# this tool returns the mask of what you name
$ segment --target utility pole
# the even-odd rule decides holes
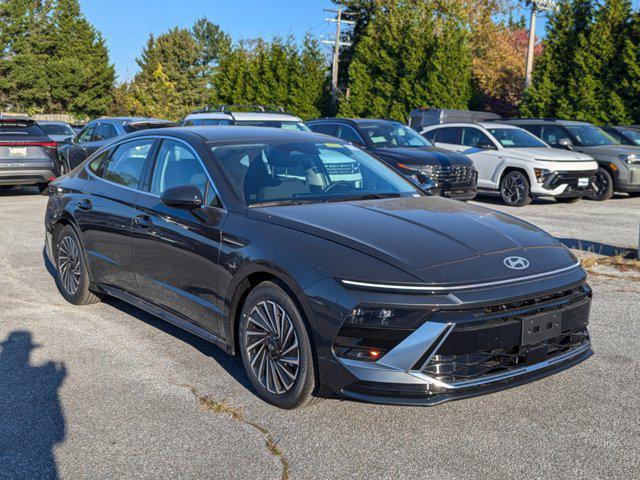
[[[556,9],[556,5],[555,0],[528,0],[525,2],[531,6],[531,11],[528,44],[526,60],[525,81],[525,88],[529,88],[531,85],[535,46],[535,37],[537,14],[538,11],[550,11]]]
[[[346,20],[342,19],[343,11],[343,6],[339,5],[337,10],[324,9],[324,11],[336,14],[336,18],[327,18],[324,20],[331,22],[336,22],[336,27],[335,38],[332,40],[322,40],[322,43],[327,44],[333,44],[332,73],[332,79],[331,84],[332,96],[332,100],[334,104],[337,102],[338,90],[338,77],[339,63],[340,47],[347,46],[351,46],[351,42],[342,42],[341,39],[343,25],[354,25],[355,21]]]

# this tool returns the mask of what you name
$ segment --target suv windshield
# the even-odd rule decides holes
[[[236,121],[236,125],[245,126],[254,126],[267,127],[278,128],[288,130],[293,130],[309,132],[310,130],[303,122],[291,121],[255,120]]]
[[[587,147],[591,146],[612,145],[616,145],[620,143],[610,135],[599,128],[592,125],[570,125],[565,127],[571,134],[579,145]]]
[[[404,126],[399,123],[393,123],[391,124],[369,125],[360,126],[359,130],[373,143],[375,147],[409,147],[413,148],[422,147],[429,147],[433,146],[431,143],[412,129]]]
[[[213,146],[212,152],[238,196],[244,199],[247,205],[270,204],[290,204],[388,197],[421,195],[409,182],[376,159],[350,144],[332,143],[298,142],[273,144],[259,143]]]
[[[63,124],[38,124],[47,135],[61,135],[72,136],[76,134],[71,127]]]
[[[548,146],[531,134],[522,129],[512,128],[489,128],[487,129],[496,140],[505,148],[545,148]]]

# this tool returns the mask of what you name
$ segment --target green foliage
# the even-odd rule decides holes
[[[22,111],[70,112],[79,115],[95,116],[105,113],[111,102],[114,71],[109,61],[107,48],[101,36],[83,17],[77,0],[6,0],[0,4],[0,50],[3,54],[0,64],[0,109]]]
[[[450,10],[446,16],[437,10],[435,2],[405,1],[377,1],[369,14],[366,30],[361,35],[353,52],[348,72],[349,82],[349,95],[341,100],[339,114],[346,116],[390,117],[404,120],[411,109],[421,106],[435,106],[445,108],[466,108],[471,97],[471,54],[468,30],[454,10]]]

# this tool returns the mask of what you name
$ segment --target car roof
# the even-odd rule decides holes
[[[44,120],[36,120],[36,123],[39,125],[65,125],[69,126],[69,123],[64,121]]]
[[[341,123],[348,124],[354,126],[369,126],[391,124],[395,124],[402,123],[395,120],[387,119],[356,118],[336,118],[328,117],[326,118],[321,118],[317,119],[307,122],[308,124],[317,123]]]
[[[452,127],[481,127],[486,129],[498,127],[500,128],[515,129],[519,129],[518,125],[513,125],[497,122],[490,121],[492,122],[479,122],[475,123],[471,122],[442,123],[427,127],[426,128],[430,129]]]
[[[150,117],[104,117],[92,120],[87,123],[110,122],[121,123],[123,124],[135,122],[169,122],[168,120]]]
[[[130,138],[139,136],[152,135],[166,135],[186,138],[195,136],[206,142],[265,141],[290,142],[318,142],[322,143],[326,142],[344,144],[348,143],[336,138],[317,133],[283,129],[248,126],[191,126],[185,127],[182,126],[178,127],[174,127],[144,130],[130,134]]]
[[[300,118],[291,114],[275,112],[248,112],[228,110],[224,112],[215,112],[193,113],[188,115],[185,119],[193,120],[194,119],[232,119],[238,121],[278,121],[303,122]]]
[[[591,123],[583,121],[573,120],[558,119],[546,118],[516,118],[508,119],[500,120],[504,122],[508,122],[513,125],[528,125],[549,124],[572,125],[591,125]]]

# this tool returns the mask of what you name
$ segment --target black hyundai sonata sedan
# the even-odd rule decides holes
[[[319,134],[247,127],[191,127],[144,131],[125,136],[95,153],[71,173],[52,182],[46,216],[46,250],[57,271],[56,280],[61,294],[74,305],[89,304],[106,295],[117,297],[216,344],[231,354],[239,354],[256,394],[279,407],[293,408],[316,396],[336,396],[375,402],[427,405],[500,390],[545,376],[579,363],[592,354],[587,326],[592,293],[577,259],[554,238],[525,222],[490,210],[424,194],[402,176],[353,145]],[[354,162],[359,178],[345,177],[330,166]]]

